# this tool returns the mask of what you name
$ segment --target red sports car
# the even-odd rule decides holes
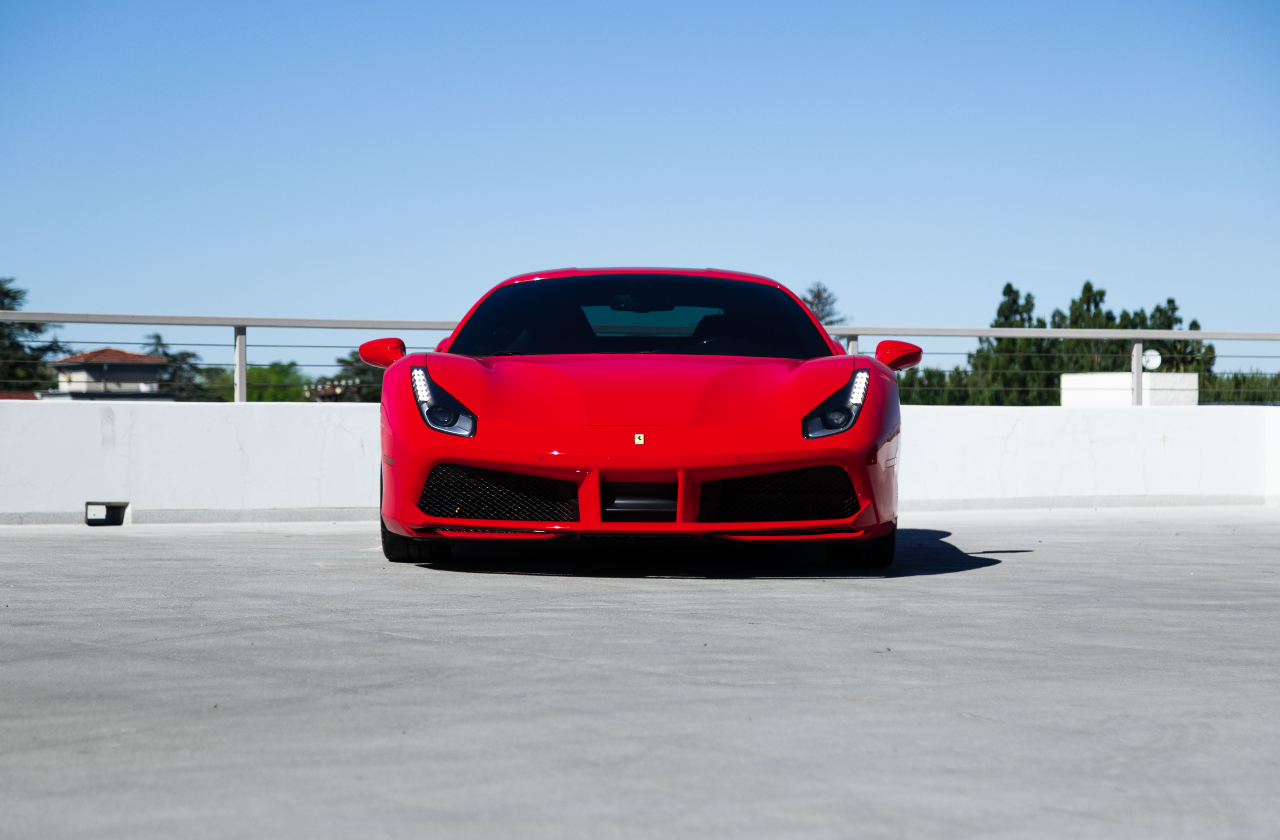
[[[847,355],[796,296],[781,284],[760,276],[719,270],[641,269],[566,269],[512,277],[488,292],[432,354],[407,354],[400,339],[380,339],[360,346],[362,360],[385,369],[381,408],[383,549],[390,560],[438,562],[448,558],[455,541],[672,538],[747,541],[820,541],[837,565],[883,568],[892,563],[895,549],[899,400],[894,372],[920,362],[920,347],[896,341],[881,342],[875,358]]]

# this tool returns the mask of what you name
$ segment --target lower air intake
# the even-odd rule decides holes
[[[434,468],[425,484],[417,507],[427,516],[456,519],[540,521],[579,521],[576,482],[442,463]]]
[[[845,470],[836,466],[823,466],[805,469],[705,482],[701,486],[699,522],[765,522],[845,519],[853,516],[860,507],[850,479]]]

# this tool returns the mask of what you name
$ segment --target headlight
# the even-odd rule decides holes
[[[440,432],[459,436],[470,437],[475,435],[477,424],[476,416],[451,395],[430,379],[425,367],[412,367],[411,372],[411,379],[414,396],[422,416],[427,425]]]
[[[802,433],[805,438],[819,438],[847,431],[856,422],[865,398],[869,381],[869,370],[856,370],[847,384],[821,403],[802,420]]]

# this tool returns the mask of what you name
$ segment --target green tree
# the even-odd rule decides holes
[[[986,405],[1036,405],[1057,404],[1059,382],[1055,367],[1060,342],[1054,339],[1034,338],[979,339],[979,348],[969,355],[971,404]],[[1011,284],[1005,284],[992,328],[1046,328],[1045,319],[1036,317],[1034,296],[1030,293],[1023,295]]]
[[[163,357],[167,363],[160,373],[159,379],[163,390],[176,391],[178,401],[225,401],[223,397],[210,386],[216,384],[216,368],[212,370],[201,365],[201,355],[192,351],[174,351],[163,339],[159,332],[144,337],[148,343],[141,350],[145,354]]]
[[[249,402],[291,402],[307,400],[306,391],[314,384],[312,379],[304,374],[296,361],[283,362],[277,361],[264,365],[252,365],[247,368],[247,398]],[[210,389],[219,399],[230,401],[234,399],[234,373],[226,368],[206,368],[204,372]]]
[[[1211,373],[1216,360],[1215,345],[1190,339],[1172,341],[1149,341],[1144,344],[1144,349],[1156,349],[1161,355],[1160,372],[1195,372],[1203,374]],[[1168,298],[1165,304],[1156,304],[1149,316],[1140,309],[1131,315],[1128,328],[1143,329],[1176,330],[1180,328],[1184,320],[1178,314],[1178,306],[1174,298]],[[1197,319],[1192,319],[1188,326],[1188,332],[1200,331],[1201,327]]]
[[[978,349],[968,355],[968,369],[958,366],[948,372],[936,369],[911,369],[899,375],[903,403],[965,405],[1060,405],[1061,373],[1123,371],[1130,370],[1131,340],[1117,335],[1116,339],[980,339]],[[1150,314],[1140,309],[1130,312],[1124,310],[1118,315],[1104,307],[1106,292],[1086,280],[1078,297],[1072,300],[1066,312],[1054,310],[1047,324],[1055,328],[1090,329],[1178,329],[1183,322],[1173,297],[1155,306]],[[1215,354],[1213,345],[1191,339],[1144,344],[1162,352],[1161,371],[1200,371],[1202,394],[1211,380]],[[1006,284],[991,327],[1044,328],[1047,321],[1034,315],[1034,297]],[[1234,383],[1222,393],[1239,394],[1243,388]],[[1200,325],[1193,319],[1188,332],[1198,331]]]
[[[1154,306],[1150,314],[1141,309],[1130,312],[1122,309],[1119,316],[1104,307],[1106,291],[1085,282],[1080,297],[1073,300],[1066,313],[1056,310],[1051,318],[1052,326],[1077,329],[1152,329],[1171,330],[1180,329],[1183,322],[1175,298],[1168,298],[1165,303]],[[1062,342],[1062,371],[1067,372],[1114,372],[1130,370],[1132,345],[1128,338],[1109,339],[1072,339]],[[1213,345],[1189,339],[1188,340],[1144,342],[1144,349],[1156,349],[1162,356],[1160,371],[1210,373],[1217,357]],[[1189,331],[1199,331],[1200,325],[1194,318],[1189,325]]]
[[[935,368],[912,368],[899,374],[900,399],[903,404],[934,405],[968,405],[972,403],[971,394],[971,372],[957,365],[951,371]]]
[[[1042,405],[1057,404],[1059,400],[1059,382],[1056,370],[1060,342],[1053,339],[1019,338],[981,338],[977,349],[967,356],[968,368],[957,366],[950,371],[934,369],[911,369],[899,375],[903,402],[919,404],[974,405]],[[1011,284],[1005,284],[992,328],[1046,328],[1045,318],[1035,317],[1035,299],[1031,293],[1023,294]]]
[[[1127,370],[1129,365],[1130,342],[1119,338],[1114,340],[1100,339],[1067,339],[1060,348],[1063,357],[1058,360],[1063,372],[1102,372]],[[1122,321],[1111,311],[1104,308],[1106,290],[1094,288],[1090,281],[1085,281],[1079,297],[1072,300],[1066,313],[1056,309],[1051,315],[1051,325],[1056,328],[1083,329],[1119,329]],[[1122,312],[1126,327],[1131,318],[1130,313]]]
[[[1271,374],[1257,371],[1217,374],[1205,374],[1200,377],[1199,403],[1231,403],[1280,405],[1280,373]]]
[[[307,398],[304,392],[313,385],[313,379],[303,372],[296,361],[282,362],[276,361],[264,366],[255,366],[248,369],[249,401],[305,401]]]
[[[177,391],[179,401],[232,401],[234,397],[234,372],[225,366],[201,364],[201,355],[192,351],[173,351],[158,332],[145,337],[149,344],[143,346],[143,352],[165,358],[168,363],[161,373],[161,381],[167,388]],[[305,392],[313,383],[311,378],[305,375],[295,361],[283,362],[277,361],[266,365],[250,365],[247,370],[247,396],[249,402],[303,401],[307,399]]]
[[[839,325],[845,323],[846,319],[836,308],[838,297],[821,282],[816,282],[800,297],[821,324],[831,326]]]
[[[32,391],[56,388],[56,375],[46,362],[69,354],[69,348],[55,337],[43,340],[45,333],[58,325],[6,322],[0,320],[0,391]],[[27,291],[16,286],[14,278],[0,278],[0,311],[20,311],[25,303]]]

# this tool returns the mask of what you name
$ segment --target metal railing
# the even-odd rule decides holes
[[[0,321],[27,323],[78,323],[176,326],[232,327],[234,339],[234,401],[247,402],[247,332],[250,327],[265,328],[453,331],[458,321],[230,317],[0,311]],[[1130,371],[1132,378],[1132,404],[1142,405],[1143,341],[1280,341],[1280,332],[1213,331],[1028,328],[938,328],[871,326],[829,326],[825,329],[832,337],[846,339],[849,354],[857,354],[859,338],[865,336],[920,338],[932,337],[977,338],[1118,340],[1131,342]]]
[[[11,322],[40,323],[81,323],[174,326],[232,327],[234,337],[234,367],[233,390],[235,402],[246,402],[248,385],[247,328],[364,329],[452,331],[458,321],[377,320],[367,319],[329,319],[151,315],[31,312],[0,312],[0,320]]]
[[[1219,340],[1280,341],[1280,332],[1251,332],[1137,329],[1133,330],[1102,329],[1026,328],[926,328],[855,326],[829,326],[826,331],[833,336],[846,339],[849,354],[857,354],[859,337],[865,335],[889,337],[958,337],[1028,339],[1123,340],[1130,342],[1131,405],[1140,406],[1143,401],[1143,341],[1204,341]]]

